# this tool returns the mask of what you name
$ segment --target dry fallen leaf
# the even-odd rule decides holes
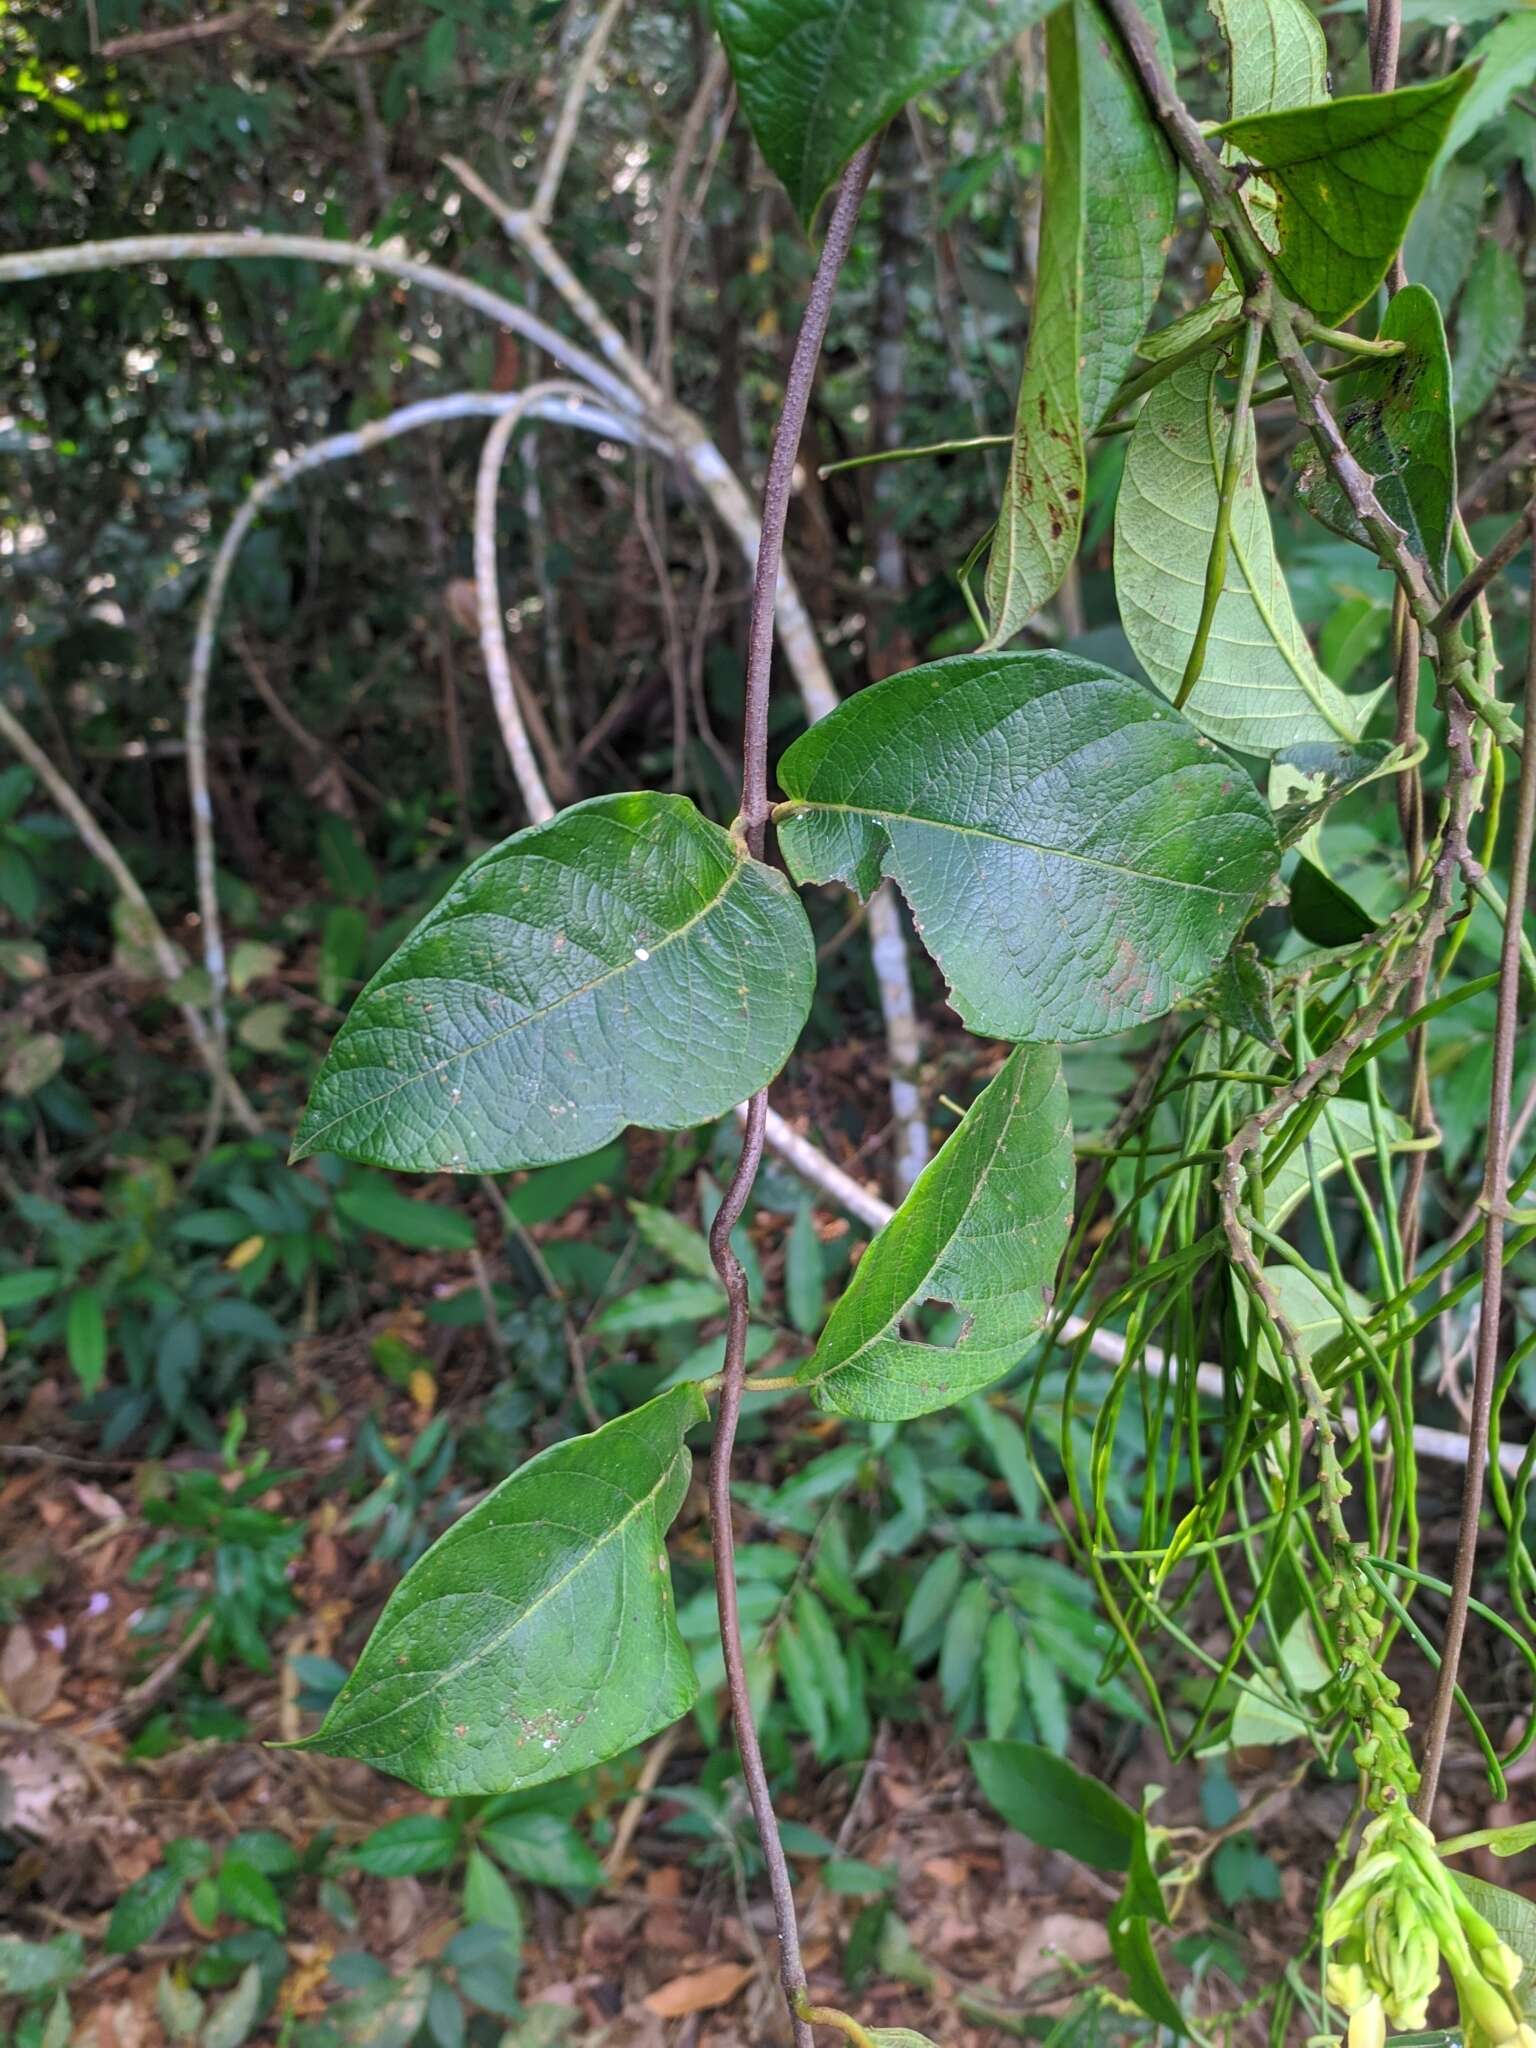
[[[753,1976],[751,1964],[719,1963],[702,1970],[674,1978],[647,1996],[644,2001],[646,2008],[661,2018],[681,2018],[728,2004]]]

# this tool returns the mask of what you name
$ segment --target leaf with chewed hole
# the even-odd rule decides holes
[[[858,693],[796,741],[780,762],[779,844],[791,871],[802,882],[842,881],[867,896],[885,874],[897,882],[970,1030],[1015,1042],[1054,1043],[1095,1037],[1156,1017],[1210,976],[1273,873],[1279,852],[1266,808],[1247,778],[1146,687],[1096,663],[1053,651],[962,655],[897,675]]]
[[[771,1080],[789,1055],[809,1009],[816,965],[809,923],[784,879],[678,795],[636,793],[595,798],[513,836],[469,867],[361,993],[319,1072],[293,1148],[295,1159],[325,1151],[405,1171],[497,1172],[571,1159],[592,1151],[629,1124],[673,1131],[712,1121]]]
[[[319,1730],[295,1746],[363,1760],[439,1797],[508,1792],[572,1774],[638,1744],[688,1711],[699,1691],[692,1663],[677,1629],[664,1536],[687,1491],[691,1461],[683,1439],[708,1412],[701,1388],[689,1382],[592,1433],[554,1446],[529,1460],[442,1536],[404,1576]]]
[[[1073,1204],[1073,1162],[1067,1096],[1056,1047],[1018,1047],[982,1093],[862,1258],[813,1355],[796,1376],[822,1408],[868,1420],[895,1421],[932,1411],[977,1390],[1016,1365],[1043,1318],[1046,1298],[1064,1247]],[[903,1335],[903,1326],[931,1300],[950,1305],[967,1320],[952,1347]]]

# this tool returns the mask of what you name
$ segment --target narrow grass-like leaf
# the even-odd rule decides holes
[[[1058,1051],[1052,1047],[1017,1047],[918,1180],[895,1215],[874,1240],[833,1312],[814,1354],[796,1375],[822,1408],[868,1420],[895,1421],[930,1412],[983,1387],[1018,1362],[1044,1315],[1044,1291],[1053,1282],[1071,1218],[1074,1181],[1068,1104]],[[928,1303],[948,1304],[967,1319],[961,1337],[950,1347],[903,1335],[903,1327]]]
[[[1178,691],[1196,634],[1229,428],[1218,394],[1216,363],[1189,363],[1154,389],[1146,400],[1131,436],[1116,512],[1114,573],[1122,623],[1137,658],[1153,683],[1170,698]],[[1251,428],[1232,508],[1229,556],[1200,679],[1184,708],[1186,718],[1210,737],[1245,754],[1264,756],[1302,741],[1357,740],[1381,694],[1347,697],[1319,669],[1294,610],[1276,552],[1256,467]]]
[[[1159,1015],[1212,972],[1273,872],[1278,850],[1267,810],[1247,780],[1150,691],[1101,665],[1056,652],[961,655],[892,677],[847,701],[795,743],[780,763],[780,846],[799,881],[842,881],[866,895],[889,873],[908,899],[921,936],[949,982],[953,1004],[972,1031],[1013,1041],[1052,1043],[1098,1036]]]
[[[1525,295],[1520,269],[1513,256],[1498,241],[1487,240],[1478,248],[1457,312],[1453,373],[1456,424],[1464,424],[1479,413],[1519,349],[1525,323]]]
[[[1274,267],[1280,287],[1324,322],[1337,323],[1359,307],[1382,281],[1424,187],[1457,108],[1477,74],[1465,68],[1443,79],[1385,94],[1352,97],[1231,120],[1215,132],[1262,170],[1278,202],[1278,241]]]
[[[689,1710],[698,1684],[676,1625],[664,1539],[686,1493],[691,1463],[683,1438],[708,1410],[698,1386],[684,1383],[595,1432],[542,1451],[494,1490],[431,1547],[394,1590],[361,1657],[316,1733],[295,1746],[366,1760],[436,1796],[507,1792],[571,1774],[639,1743]]]
[[[1403,352],[1393,357],[1369,361],[1339,384],[1334,401],[1337,420],[1352,452],[1374,483],[1378,499],[1429,573],[1430,587],[1443,592],[1456,492],[1455,430],[1452,413],[1451,365],[1439,306],[1423,285],[1409,285],[1392,298],[1378,330],[1381,339],[1402,342]],[[1298,492],[1315,516],[1335,532],[1375,551],[1316,447],[1309,441],[1297,453]]]
[[[787,1058],[807,1014],[814,980],[814,948],[803,910],[777,871],[746,858],[738,843],[679,796],[637,793],[592,799],[507,840],[472,864],[363,991],[321,1067],[295,1142],[295,1159],[323,1150],[405,1171],[494,1172],[570,1159],[592,1151],[630,1123],[671,1131],[714,1119],[771,1079]]]
[[[783,182],[800,217],[808,224],[821,199],[851,156],[918,92],[977,63],[1045,15],[1049,0],[823,0],[713,0],[712,13],[728,54],[741,105],[766,160]]]

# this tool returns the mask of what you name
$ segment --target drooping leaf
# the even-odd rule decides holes
[[[1324,322],[1336,324],[1360,306],[1381,282],[1398,247],[1456,111],[1476,75],[1466,68],[1427,84],[1231,120],[1215,132],[1262,170],[1278,201],[1275,276],[1282,289]]]
[[[640,793],[596,798],[510,838],[472,864],[361,993],[321,1068],[294,1144],[295,1159],[325,1150],[403,1171],[494,1172],[573,1158],[599,1147],[628,1123],[675,1130],[714,1119],[773,1077],[787,1057],[807,1013],[814,976],[814,948],[803,910],[776,871],[746,858],[734,840],[678,796]]]
[[[1112,1951],[1126,1981],[1134,2003],[1152,2020],[1180,2037],[1188,2037],[1189,2027],[1167,1983],[1151,1937],[1150,1922],[1145,1915],[1115,1912],[1110,1915],[1108,1930]]]
[[[683,1437],[708,1411],[698,1386],[684,1383],[591,1434],[554,1446],[528,1461],[434,1544],[395,1588],[361,1657],[316,1733],[295,1746],[364,1759],[438,1797],[509,1791],[564,1776],[631,1747],[689,1710],[698,1684],[675,1622],[663,1537],[687,1490],[690,1462]]]
[[[1059,7],[1048,20],[1044,180],[1036,290],[1025,364],[1019,387],[1009,464],[985,577],[990,646],[1004,645],[1054,595],[1075,555],[1081,530],[1086,461],[1079,365],[1083,327],[1083,227],[1082,134],[1076,6]]]
[[[1328,98],[1328,56],[1323,30],[1305,0],[1210,0],[1211,8],[1227,44],[1230,58],[1229,115],[1234,119],[1320,102]]]
[[[1343,742],[1305,742],[1282,749],[1271,757],[1267,791],[1283,843],[1292,844],[1319,823],[1330,807],[1344,796],[1388,772],[1398,757],[1398,750],[1392,741],[1382,740],[1351,745]]]
[[[1298,861],[1290,885],[1290,907],[1292,923],[1299,934],[1314,945],[1330,949],[1351,946],[1376,931],[1375,921],[1353,897],[1319,864],[1302,856]]]
[[[1466,67],[1472,83],[1456,110],[1440,150],[1439,165],[1443,166],[1486,125],[1500,117],[1515,95],[1526,90],[1536,79],[1536,9],[1518,5],[1467,53]]]
[[[1177,694],[1197,630],[1229,428],[1218,394],[1216,365],[1212,361],[1187,364],[1150,392],[1131,435],[1116,512],[1114,572],[1122,623],[1138,660],[1154,684],[1169,698]],[[1250,440],[1235,494],[1226,574],[1200,679],[1184,708],[1189,721],[1212,738],[1245,754],[1266,755],[1301,741],[1357,740],[1381,692],[1348,698],[1321,672],[1300,626],[1277,556]]]
[[[1056,1048],[1019,1046],[987,1086],[860,1261],[812,1356],[795,1375],[822,1408],[868,1420],[898,1421],[942,1407],[989,1383],[1017,1363],[1044,1314],[1043,1290],[1053,1282],[1069,1226],[1073,1196],[1073,1162],[1067,1098]],[[967,1319],[962,1334],[952,1347],[903,1336],[903,1326],[928,1302],[948,1303]]]
[[[1003,645],[1055,594],[1078,548],[1084,506],[1086,434],[1099,424],[1132,361],[1160,291],[1178,191],[1174,162],[1111,28],[1092,0],[1077,0],[1053,14],[1048,24],[1044,195],[1028,348],[1017,400],[1013,446],[986,577],[991,644]]]
[[[1525,289],[1518,264],[1502,243],[1489,239],[1480,245],[1458,308],[1453,369],[1456,423],[1462,425],[1479,413],[1518,351],[1525,323]]]
[[[1452,163],[1423,196],[1411,220],[1401,251],[1408,280],[1425,285],[1443,308],[1450,306],[1470,267],[1475,253],[1487,179],[1481,164]]]
[[[857,0],[713,0],[713,15],[730,61],[741,105],[766,160],[783,182],[801,219],[809,223],[821,199],[852,155],[918,92],[973,65],[1044,16],[1050,0]]]
[[[1112,1790],[1051,1751],[1029,1742],[980,1740],[968,1744],[970,1759],[983,1795],[1009,1825],[1040,1846],[1063,1851],[1099,1870],[1128,1871],[1145,1829],[1145,1821]]]
[[[1380,504],[1405,534],[1410,548],[1428,570],[1432,589],[1443,592],[1456,492],[1455,430],[1452,412],[1450,360],[1439,306],[1423,285],[1408,285],[1393,297],[1379,326],[1380,339],[1403,342],[1401,355],[1368,362],[1338,384],[1335,413],[1350,450],[1373,481]],[[1310,440],[1299,447],[1295,459],[1298,492],[1313,514],[1329,528],[1362,546],[1375,550],[1316,446]]]
[[[1188,725],[1143,687],[1099,665],[1056,652],[961,655],[892,677],[857,694],[795,742],[780,763],[780,846],[800,881],[843,881],[867,896],[885,873],[896,881],[969,1029],[1015,1042],[1058,1042],[1093,1037],[1154,1017],[1209,976],[1272,872],[1277,850],[1267,811],[1244,777],[1209,752]]]

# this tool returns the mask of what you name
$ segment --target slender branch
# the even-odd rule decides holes
[[[433,265],[363,245],[301,235],[215,232],[133,237],[38,250],[0,257],[0,283],[31,282],[95,270],[181,261],[292,259],[391,276],[456,299],[531,341],[625,412],[637,411],[634,394],[626,383],[567,337],[529,313],[524,306],[488,288]]]
[[[781,1977],[798,2048],[811,2048],[812,2034],[798,2011],[806,1989],[791,1875],[783,1850],[753,1714],[738,1612],[732,1519],[732,1458],[745,1378],[749,1316],[748,1279],[730,1238],[746,1207],[761,1162],[768,1107],[766,1088],[749,1103],[740,1159],[709,1234],[712,1258],[727,1295],[729,1310],[718,1417],[709,1468],[709,1495],[719,1616],[733,1720],[745,1779],[767,1868],[779,1940]],[[769,814],[767,740],[774,617],[794,467],[837,282],[871,175],[876,144],[864,145],[844,172],[799,331],[770,452],[748,634],[739,830],[752,857],[761,859]]]
[[[1247,316],[1245,341],[1236,400],[1229,428],[1216,515],[1209,552],[1200,614],[1182,679],[1174,699],[1174,709],[1183,710],[1201,676],[1219,601],[1225,588],[1233,510],[1242,469],[1248,455],[1252,398],[1264,332],[1263,314],[1257,308]]]
[[[496,714],[506,749],[531,822],[542,823],[553,817],[555,808],[546,789],[514,689],[498,586],[496,558],[496,504],[500,475],[513,434],[536,403],[557,395],[582,397],[579,387],[553,381],[529,387],[499,417],[486,437],[478,470],[475,495],[474,553],[479,639]]]
[[[0,734],[43,785],[55,805],[72,824],[85,846],[111,877],[121,896],[139,916],[160,972],[168,986],[173,986],[185,972],[183,960],[160,924],[139,883],[90,810],[48,756],[0,700]],[[176,999],[196,1051],[212,1077],[216,1092],[229,1102],[243,1128],[254,1134],[262,1128],[261,1120],[227,1067],[220,1047],[201,1012],[191,1003]]]
[[[607,0],[586,38],[545,156],[531,209],[536,219],[545,224],[552,218],[554,203],[579,126],[582,108],[603,53],[624,6],[626,0]]]
[[[1440,1666],[1425,1741],[1417,1812],[1427,1824],[1432,1813],[1450,1720],[1474,1576],[1492,1402],[1497,1366],[1504,1277],[1504,1246],[1508,1204],[1511,1094],[1519,1021],[1521,944],[1536,816],[1536,749],[1533,745],[1522,755],[1512,840],[1510,880],[1497,992],[1483,1195],[1486,1218],[1482,1252],[1482,1294],[1468,1429],[1469,1448],[1451,1593],[1443,1635]],[[1532,581],[1525,684],[1527,706],[1536,701],[1536,581]],[[1526,513],[1526,527],[1536,537],[1536,512]]]
[[[1463,579],[1432,622],[1432,630],[1440,632],[1458,625],[1491,582],[1515,559],[1531,534],[1530,508],[1526,508],[1517,518],[1490,550]]]

